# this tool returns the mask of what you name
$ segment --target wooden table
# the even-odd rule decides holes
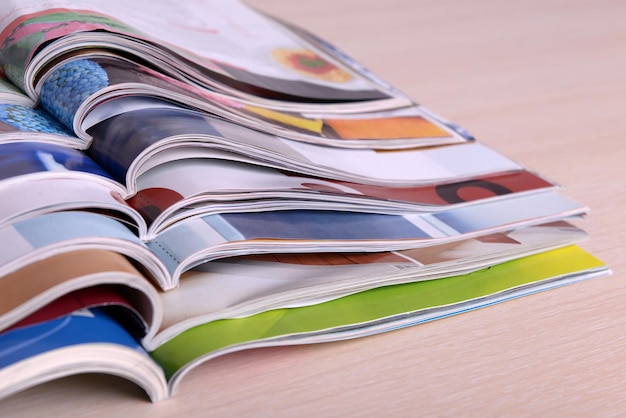
[[[89,375],[62,379],[23,392],[0,403],[1,417],[46,415],[99,416],[388,416],[611,416],[626,414],[626,211],[626,4],[623,0],[436,1],[420,0],[318,0],[314,1],[250,0],[250,4],[300,25],[337,44],[375,72],[419,102],[470,130],[479,140],[565,186],[565,194],[587,204],[593,211],[584,226],[592,238],[584,247],[609,264],[615,274],[443,320],[364,339],[331,344],[258,350],[225,356],[201,366],[186,377],[175,399],[152,405],[142,391],[130,383],[114,377]]]

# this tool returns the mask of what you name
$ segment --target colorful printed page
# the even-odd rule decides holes
[[[39,176],[26,181],[1,184],[0,189],[0,216],[0,228],[19,221],[49,213],[67,210],[84,210],[104,214],[123,223],[134,230],[140,236],[147,235],[147,224],[140,214],[126,203],[118,192],[97,182],[81,177],[60,178],[56,175],[46,179]]]
[[[454,241],[482,234],[500,232],[529,225],[554,221],[586,213],[587,208],[567,198],[551,192],[517,196],[476,205],[458,207],[434,213],[402,215],[383,215],[379,214],[333,211],[311,211],[301,210],[266,212],[229,213],[193,218],[176,223],[147,244],[167,266],[174,282],[178,282],[180,275],[190,268],[209,261],[230,256],[250,254],[298,252],[351,252],[400,250]]]
[[[346,114],[308,114],[294,110],[286,111],[251,104],[235,97],[230,97],[193,86],[135,63],[109,56],[98,56],[94,54],[88,58],[70,61],[52,69],[40,79],[37,86],[42,106],[69,129],[85,140],[89,138],[88,131],[90,127],[112,115],[124,112],[124,104],[131,96],[158,98],[174,102],[183,107],[191,108],[223,117],[233,122],[272,134],[306,142],[353,148],[386,148],[393,149],[440,145],[465,142],[469,140],[447,124],[441,122],[417,105],[381,112],[354,112]]]
[[[375,184],[390,186],[413,186],[417,184],[431,183],[521,169],[519,165],[480,143],[469,143],[452,146],[392,151],[381,151],[370,149],[347,149],[323,146],[285,139],[254,130],[208,115],[167,105],[159,101],[145,101],[138,108],[110,118],[98,124],[89,132],[92,136],[90,155],[119,181],[124,182],[129,190],[135,191],[136,177],[158,164],[176,159],[214,157],[217,150],[219,158],[233,159],[302,173],[308,175],[358,183]]]
[[[84,141],[79,140],[73,133],[61,124],[43,108],[36,105],[36,101],[29,97],[7,80],[0,67],[0,143],[7,142],[39,139],[58,144],[82,149]]]
[[[16,104],[2,102],[0,97],[0,144],[7,142],[26,141],[38,140],[60,145],[79,149],[83,149],[86,145],[85,141],[80,139],[60,123],[41,107],[32,107],[28,105]]]
[[[128,200],[129,204],[143,215],[154,232],[175,221],[204,211],[213,213],[228,212],[242,212],[242,208],[251,206],[258,209],[278,204],[284,209],[305,208],[312,209],[340,205],[343,210],[386,213],[419,212],[437,211],[446,206],[495,198],[517,193],[532,192],[555,188],[555,185],[526,170],[501,173],[431,185],[410,187],[387,187],[345,182],[296,174],[268,167],[232,161],[200,159],[191,158],[164,163],[146,172],[137,179],[137,194]]]
[[[145,347],[153,349],[189,328],[216,320],[253,315],[270,309],[301,307],[323,302],[377,287],[463,274],[531,254],[583,241],[588,237],[585,232],[565,222],[516,229],[507,233],[493,234],[446,244],[394,252],[370,253],[316,253],[278,254],[235,257],[204,264],[199,268],[184,273],[176,291],[160,294],[164,312],[162,328],[153,340],[147,339]]]
[[[575,245],[508,262],[466,275],[383,287],[370,290],[312,306],[275,310],[244,318],[222,320],[191,328],[150,353],[165,370],[167,376],[171,376],[170,389],[174,395],[181,378],[193,367],[202,362],[225,353],[256,347],[332,341],[369,335],[448,316],[607,273],[606,265]]]
[[[146,234],[147,227],[144,219],[123,200],[127,197],[127,190],[84,152],[56,144],[31,140],[22,142],[0,143],[0,201],[4,202],[0,209],[0,227],[15,222],[46,213],[63,210],[90,210],[106,213],[130,226],[140,234]]]
[[[175,3],[166,0],[130,3],[120,0],[57,0],[52,5],[36,0],[6,0],[0,9],[2,60],[9,78],[16,84],[24,84],[24,72],[35,58],[34,51],[43,44],[64,37],[74,40],[90,39],[93,45],[108,42],[108,48],[113,49],[112,39],[130,50],[136,50],[138,59],[146,59],[167,72],[173,67],[184,70],[199,83],[245,96],[259,95],[263,97],[282,100],[344,102],[382,100],[390,98],[393,92],[363,76],[329,53],[330,50],[317,48],[270,18],[257,12],[239,1],[197,0]],[[36,64],[41,68],[65,50],[52,44],[47,49],[52,52],[50,57],[40,58]],[[32,95],[32,88],[27,80],[25,88]],[[129,36],[114,38],[108,32]],[[66,51],[73,47],[68,42]]]
[[[82,288],[63,295],[53,300],[9,327],[2,330],[3,332],[25,327],[55,319],[68,315],[78,310],[105,307],[112,312],[119,313],[117,320],[121,323],[138,339],[145,335],[148,329],[146,322],[123,292],[120,287],[108,286],[93,286],[95,287]]]
[[[88,212],[72,211],[63,211],[34,217],[0,228],[0,277],[22,268],[31,263],[34,259],[43,258],[56,254],[88,249],[102,249],[117,252],[135,261],[144,267],[152,280],[164,288],[171,287],[168,274],[164,265],[146,245],[123,224],[106,216]]]
[[[134,311],[141,324],[142,334],[153,335],[158,328],[161,318],[161,307],[154,285],[135,268],[126,257],[116,252],[97,249],[80,249],[58,254],[32,261],[23,267],[2,277],[0,281],[0,294],[4,295],[0,303],[0,330],[12,326],[22,326],[26,323],[39,322],[50,319],[51,311],[58,317],[78,309],[75,304],[84,303],[79,308],[102,304],[123,304]]]
[[[120,194],[125,195],[125,189],[116,181],[99,165],[82,151],[54,144],[37,141],[27,141],[23,142],[0,143],[0,185],[19,183],[40,178],[80,178],[106,186]]]
[[[100,309],[84,309],[63,317],[0,333],[0,399],[49,380],[80,373],[107,373],[120,376],[134,382],[144,389],[154,402],[167,397],[166,384],[162,369],[150,358],[141,346],[121,325]]]

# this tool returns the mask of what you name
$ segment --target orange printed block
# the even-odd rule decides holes
[[[419,116],[407,116],[405,117],[375,118],[373,119],[326,119],[325,122],[330,127],[343,139],[384,139],[417,138],[444,137],[450,136],[450,133],[435,124],[424,118]]]

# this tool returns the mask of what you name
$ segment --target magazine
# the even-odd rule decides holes
[[[159,164],[156,155],[146,160],[155,165],[124,185],[123,159],[132,160],[132,152],[125,152],[134,142],[121,135],[108,137],[117,140],[108,146],[110,158],[105,160],[94,145],[90,150],[92,158],[84,152],[52,143],[29,141],[0,143],[0,195],[13,196],[0,211],[0,226],[42,214],[63,210],[87,210],[108,215],[129,225],[143,241],[154,240],[168,228],[185,219],[227,213],[295,210],[363,212],[372,220],[376,214],[399,216],[455,210],[467,206],[492,203],[514,196],[531,199],[530,194],[543,193],[554,195],[558,189],[556,185],[510,162],[477,143],[469,145],[460,152],[452,148],[415,151],[415,156],[431,157],[430,168],[437,164],[441,172],[462,169],[455,161],[475,155],[477,166],[480,159],[495,156],[504,163],[496,161],[492,172],[474,177],[451,176],[440,182],[417,182],[410,186],[385,187],[377,185],[351,183],[288,172],[265,166],[221,159],[203,158],[199,151],[184,158],[178,155]],[[285,190],[284,185],[296,182],[300,183],[296,189]],[[222,190],[234,193],[227,199],[225,194],[214,196]],[[482,172],[489,164],[481,164],[475,171]],[[233,189],[232,183],[245,185],[238,190]],[[395,155],[374,153],[383,157]],[[402,166],[392,165],[400,172]],[[136,192],[138,183],[143,188]],[[180,149],[171,149],[176,154]],[[405,171],[410,174],[408,164]]]
[[[450,126],[421,106],[413,105],[395,109],[344,114],[320,111],[282,111],[249,104],[236,97],[230,97],[221,93],[203,90],[159,73],[137,63],[92,52],[88,58],[73,59],[51,70],[39,80],[37,91],[43,107],[88,144],[89,140],[88,128],[97,121],[102,119],[119,104],[115,99],[134,97],[142,98],[151,97],[227,119],[241,125],[290,139],[324,145],[351,148],[372,148],[388,149],[440,145],[466,142],[471,139],[458,133]]]
[[[234,120],[238,123],[301,140],[350,147],[407,148],[464,142],[471,139],[452,124],[424,109],[372,75],[345,55],[317,38],[256,11],[238,0],[226,4],[218,1],[192,2],[183,7],[163,2],[155,7],[164,14],[160,17],[132,13],[121,1],[55,2],[51,4],[30,0],[26,2],[7,2],[1,10],[0,42],[6,76],[34,100],[41,100],[43,106],[86,141],[82,120],[93,107],[116,96],[136,95],[166,98]],[[197,42],[199,32],[210,37],[210,42]]]
[[[408,186],[488,174],[498,171],[520,170],[521,166],[482,144],[474,142],[442,147],[388,151],[373,149],[351,149],[325,146],[294,141],[251,129],[241,125],[203,113],[181,108],[156,99],[123,98],[108,103],[117,113],[97,123],[90,129],[91,141],[89,155],[133,192],[136,179],[142,173],[165,162],[188,158],[211,158],[232,160],[277,168],[309,175],[351,182],[389,186]]]
[[[6,76],[34,97],[33,82],[48,64],[88,43],[93,48],[97,46],[115,53],[131,54],[142,62],[149,62],[161,72],[192,80],[199,85],[218,91],[224,90],[254,101],[260,96],[270,102],[273,95],[281,99],[334,102],[372,101],[385,103],[391,99],[405,103],[407,99],[363,74],[362,68],[354,70],[348,61],[341,60],[321,45],[312,44],[309,39],[302,38],[285,26],[239,1],[233,1],[226,5],[219,1],[191,1],[183,5],[164,2],[150,4],[150,14],[140,7],[129,8],[127,3],[117,0],[56,1],[52,4],[30,1],[5,1],[0,12],[2,18],[2,47],[11,64]],[[199,32],[211,36],[210,43],[198,36]],[[239,30],[238,25],[248,27],[247,31]]]
[[[429,280],[473,271],[527,255],[584,241],[588,238],[585,232],[571,224],[562,221],[517,229],[504,233],[495,233],[439,245],[389,252],[353,253],[278,253],[229,257],[201,265],[183,272],[174,292],[161,293],[160,297],[166,302],[168,319],[171,314],[189,326],[223,318],[245,316],[276,308],[310,305],[376,287],[422,280]],[[151,254],[132,253],[132,241],[114,244],[104,248],[105,237],[110,242],[113,237],[79,236],[84,244],[78,247],[72,239],[67,238],[59,245],[42,246],[33,250],[22,249],[23,253],[39,260],[19,264],[19,255],[13,254],[15,260],[12,270],[4,274],[1,286],[13,299],[4,303],[4,311],[0,311],[0,329],[22,320],[28,314],[59,297],[86,288],[120,287],[149,323],[143,326],[148,337],[155,334],[160,325],[154,322],[158,310],[155,285],[169,286],[159,259],[146,260]],[[181,325],[169,320],[167,327],[180,330]],[[5,260],[5,271],[13,266]],[[77,267],[68,263],[82,261]],[[53,219],[64,227],[58,216]],[[174,301],[184,301],[179,308]]]
[[[256,315],[206,323],[189,329],[152,350],[146,350],[128,330],[101,308],[85,308],[67,315],[0,332],[0,399],[40,383],[71,374],[89,372],[108,373],[129,379],[142,387],[154,402],[175,394],[181,379],[194,367],[217,356],[236,351],[269,346],[319,343],[366,336],[444,317],[601,275],[604,271],[603,263],[577,247],[571,246],[522,258],[465,275],[377,288],[310,306],[270,310]]]
[[[154,402],[174,394],[182,377],[197,364],[233,351],[266,346],[316,343],[366,336],[443,317],[609,273],[607,266],[577,246],[589,237],[579,225],[589,212],[588,207],[565,196],[557,183],[486,146],[462,128],[413,101],[329,43],[302,29],[253,9],[241,1],[195,0],[175,4],[166,0],[130,3],[119,0],[8,0],[0,4],[0,289],[7,296],[0,306],[0,398],[48,380],[80,372],[101,372],[122,376],[142,386]]]
[[[142,265],[163,290],[176,289],[183,273],[197,266],[225,257],[254,254],[308,252],[371,252],[409,249],[446,243],[487,234],[502,232],[535,224],[579,217],[587,213],[587,208],[560,195],[547,192],[490,202],[482,205],[465,206],[436,213],[397,215],[321,210],[291,210],[211,214],[188,218],[175,223],[150,240],[144,241],[122,223],[110,217],[91,212],[68,210],[48,213],[12,223],[0,229],[0,275],[9,273],[23,267],[35,259],[76,249],[92,247],[117,251]]]

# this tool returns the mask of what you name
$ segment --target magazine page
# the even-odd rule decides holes
[[[246,105],[238,100],[216,92],[205,90],[121,57],[113,56],[104,50],[88,49],[78,55],[68,59],[54,66],[40,79],[35,87],[43,107],[67,128],[71,130],[86,141],[90,140],[86,130],[96,123],[113,115],[125,112],[127,99],[137,96],[139,102],[144,97],[161,98],[169,103],[175,101],[181,106],[193,108],[242,121],[248,120],[242,116]]]
[[[162,328],[154,339],[146,341],[146,348],[155,348],[188,328],[215,320],[248,316],[272,309],[300,307],[316,304],[373,288],[423,280],[431,280],[453,275],[463,274],[489,266],[554,248],[581,242],[588,237],[584,231],[564,222],[517,229],[507,233],[494,234],[435,246],[393,252],[371,253],[329,253],[277,254],[228,258],[205,264],[183,274],[178,288],[174,291],[160,294],[164,311]]]
[[[359,73],[326,50],[317,48],[284,26],[238,1],[194,0],[183,3],[172,3],[168,1],[129,4],[120,0],[58,0],[51,2],[13,0],[5,2],[0,10],[0,41],[3,51],[5,66],[10,63],[7,75],[17,84],[25,83],[24,88],[31,94],[30,80],[24,81],[24,73],[34,58],[39,58],[36,67],[42,67],[59,55],[73,49],[72,42],[91,41],[93,46],[100,44],[112,49],[135,51],[138,58],[147,60],[163,69],[185,67],[186,77],[213,88],[226,89],[235,94],[273,98],[277,96],[284,101],[327,101],[334,102],[375,101],[389,99],[393,93]],[[43,44],[57,39],[64,42],[51,43],[42,51],[50,50],[50,57],[34,56],[34,51]],[[123,36],[113,37],[112,32]]]
[[[391,251],[445,243],[488,233],[501,232],[515,228],[580,216],[587,212],[587,208],[574,201],[552,192],[545,192],[510,198],[477,205],[454,208],[436,213],[401,215],[386,215],[354,212],[299,210],[268,212],[227,213],[188,219],[177,223],[163,232],[155,239],[146,243],[165,264],[175,284],[183,272],[200,264],[220,258],[240,255],[274,253]]]
[[[49,70],[45,76],[39,79],[36,89],[45,109],[80,137],[89,140],[88,129],[98,121],[104,120],[110,113],[124,111],[120,107],[132,97],[151,97],[173,102],[181,106],[213,114],[248,127],[299,141],[349,148],[377,148],[394,149],[463,143],[469,140],[416,105],[380,112],[355,112],[343,114],[284,111],[245,102],[244,100],[193,86],[128,60],[111,56],[99,51],[93,51],[65,61]]]
[[[80,373],[107,373],[125,378],[134,382],[144,389],[154,402],[167,397],[166,384],[162,369],[152,360],[134,337],[103,310],[98,308],[80,310],[63,317],[0,333],[0,399],[41,383],[62,377]]]
[[[62,295],[54,299],[10,326],[2,330],[4,332],[44,322],[62,317],[82,309],[105,307],[134,336],[141,338],[148,330],[148,326],[141,314],[136,310],[131,301],[122,291],[122,287],[108,286],[107,285],[81,288]]]
[[[578,247],[571,246],[511,261],[465,275],[377,288],[323,303],[305,307],[274,310],[243,318],[222,320],[191,328],[150,353],[170,377],[170,393],[174,394],[181,378],[193,367],[202,362],[219,355],[248,348],[264,346],[320,342],[351,338],[350,329],[362,332],[364,327],[382,324],[375,332],[396,329],[401,325],[393,321],[406,320],[400,323],[405,326],[462,312],[589,277],[607,273],[603,263]]]
[[[145,268],[147,276],[164,289],[170,287],[167,272],[164,265],[146,245],[123,224],[106,216],[88,212],[64,211],[46,214],[17,222],[0,229],[0,277],[13,272],[29,264],[35,259],[45,258],[58,254],[87,249],[103,249],[118,252]]]
[[[0,199],[3,203],[0,207],[0,227],[29,218],[49,213],[67,210],[81,210],[90,211],[106,215],[125,224],[140,236],[144,236],[148,233],[145,221],[140,214],[123,200],[123,196],[109,187],[85,178],[65,177],[56,175],[49,178],[44,178],[40,176],[19,183],[15,182],[4,185],[0,184]]]
[[[7,80],[0,65],[0,143],[35,139],[65,146],[84,148],[85,144],[50,114],[33,99],[28,96]]]
[[[9,81],[7,80],[5,75],[2,69],[0,69],[0,103],[7,105],[19,105],[27,107],[35,107],[36,102],[19,89]]]
[[[205,196],[217,200],[256,199],[265,192],[269,195],[294,193],[314,200],[317,196],[322,200],[327,196],[330,201],[344,196],[348,199],[356,199],[367,209],[367,204],[394,207],[398,210],[426,211],[439,209],[444,206],[511,194],[556,188],[556,185],[526,170],[499,172],[467,179],[453,179],[446,182],[422,185],[389,187],[322,178],[278,169],[234,161],[187,158],[160,164],[138,177],[137,182],[138,196],[151,189],[162,189],[181,199],[188,199],[198,196]]]
[[[154,159],[169,160],[193,157],[202,158],[202,147],[235,153],[231,158],[241,155],[244,161],[256,160],[260,164],[315,176],[362,183],[400,186],[478,176],[498,172],[522,169],[519,165],[480,143],[467,143],[452,146],[393,151],[380,151],[372,149],[346,149],[316,145],[276,137],[201,113],[174,107],[168,107],[156,101],[155,107],[146,107],[128,111],[100,122],[89,133],[93,137],[89,155],[130,190],[134,190],[136,177],[157,164]],[[182,148],[192,148],[192,153]]]
[[[29,323],[51,318],[45,316],[54,313],[58,317],[76,310],[76,305],[83,303],[84,307],[97,304],[117,304],[121,302],[135,313],[135,320],[140,326],[143,335],[151,335],[158,329],[161,313],[160,303],[154,286],[122,255],[113,251],[84,249],[55,255],[44,259],[36,260],[13,272],[3,276],[0,282],[0,291],[4,296],[0,304],[0,330],[16,325],[23,326],[27,316]]]
[[[131,206],[142,214],[151,225],[152,232],[160,230],[160,224],[165,226],[190,215],[205,211],[214,213],[218,210],[237,212],[244,206],[262,209],[267,205],[279,203],[287,210],[309,204],[309,209],[328,208],[327,203],[342,203],[345,210],[394,214],[412,212],[425,212],[441,210],[445,206],[462,204],[507,196],[513,193],[534,192],[557,187],[555,185],[526,170],[493,174],[480,177],[430,185],[407,187],[387,187],[346,182],[303,175],[267,167],[233,161],[190,158],[160,164],[137,178],[137,193],[127,201]]]
[[[22,142],[0,143],[0,188],[6,185],[23,183],[40,178],[45,178],[49,179],[56,178],[62,179],[67,178],[81,179],[107,187],[119,195],[126,195],[125,188],[97,163],[83,152],[75,149],[39,141],[26,141]]]
[[[8,142],[40,140],[39,141],[80,149],[86,148],[86,142],[80,139],[47,112],[41,107],[31,107],[27,105],[2,102],[0,97],[0,144]]]
[[[250,143],[254,136],[253,132],[244,143],[222,145],[222,140],[208,137],[173,138],[144,152],[126,173],[129,183],[136,182],[136,178],[155,167],[166,162],[192,158],[200,158],[243,162],[319,178],[386,187],[410,187],[470,179],[500,172],[524,170],[524,168],[481,143],[466,144],[422,149],[390,151],[362,150],[350,150],[305,144],[274,137],[267,138],[265,147],[249,147],[246,143]],[[100,164],[111,164],[114,159],[105,155]],[[94,158],[102,158],[94,153]]]

